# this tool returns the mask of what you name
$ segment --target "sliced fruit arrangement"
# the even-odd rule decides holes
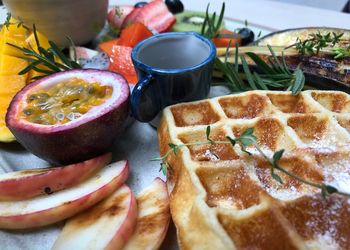
[[[108,19],[109,25],[120,30],[120,37],[99,44],[99,49],[107,54],[110,58],[110,63],[109,70],[116,72],[124,76],[128,82],[133,84],[137,82],[137,77],[131,58],[131,50],[136,44],[153,35],[153,32],[159,33],[169,31],[170,29],[176,21],[175,17],[169,10],[171,3],[166,4],[161,0],[155,0],[148,3],[146,2],[140,2],[132,6],[116,6],[111,9],[108,14]]]
[[[112,72],[89,69],[84,70],[72,70],[56,73],[42,78],[27,86],[17,93],[11,103],[6,116],[7,125],[18,141],[29,151],[41,158],[55,164],[64,165],[83,161],[94,157],[108,151],[119,135],[123,132],[129,112],[129,99],[130,91],[127,82],[119,75]]]
[[[166,185],[160,178],[156,178],[149,187],[145,188],[137,197],[138,215],[136,227],[133,234],[124,249],[127,250],[145,250],[158,249],[163,241],[167,232],[170,219],[169,198]]]
[[[55,192],[71,187],[80,183],[90,177],[110,162],[112,154],[108,153],[80,163],[60,167],[37,169],[33,169],[11,172],[6,174],[0,175],[0,200],[20,200],[32,198],[41,195],[50,195]]]
[[[166,184],[160,178],[156,178],[149,187],[146,188],[137,196],[136,200],[130,188],[124,185],[106,199],[87,210],[68,220],[52,249],[117,249],[131,249],[135,250],[154,249],[158,249],[163,241],[167,231],[170,219],[169,200]]]
[[[110,60],[109,70],[116,72],[124,76],[129,83],[137,83],[137,77],[131,58],[131,53],[132,49],[136,44],[145,39],[153,35],[153,34],[144,24],[140,23],[133,23],[121,31],[121,34],[119,38],[102,43],[99,45],[99,49],[106,53],[109,56]]]
[[[0,201],[0,228],[13,229],[18,229],[38,227],[54,223],[67,218],[95,204],[108,196],[124,183],[128,175],[128,165],[126,161],[120,161],[109,165],[103,168],[87,180],[75,186],[49,195],[41,196],[26,200],[14,201]]]
[[[64,249],[122,249],[132,234],[136,224],[137,218],[137,207],[136,200],[133,193],[129,187],[124,185],[106,199],[95,206],[74,217],[67,221],[61,233],[52,248],[53,250]]]
[[[166,4],[161,0],[154,0],[139,8],[135,8],[127,15],[123,21],[122,28],[124,28],[133,23],[138,23],[138,22],[142,23],[148,27],[160,33],[163,32],[168,31],[171,27],[176,21],[176,19],[172,13],[168,9]]]

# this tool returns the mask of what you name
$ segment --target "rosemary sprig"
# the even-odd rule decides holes
[[[217,20],[216,12],[214,12],[211,16],[209,13],[209,7],[210,5],[208,3],[206,10],[206,15],[202,26],[201,33],[201,34],[209,39],[211,39],[216,37],[220,34],[219,33],[223,19],[225,10],[225,2],[223,2],[219,17],[218,18]]]
[[[253,89],[254,90],[260,89],[264,90],[273,89],[283,89],[288,91],[292,91],[292,95],[297,95],[303,89],[305,82],[305,77],[301,69],[298,67],[293,71],[289,70],[282,51],[281,61],[279,60],[271,46],[267,45],[271,55],[268,63],[262,60],[257,54],[250,52],[245,53],[255,64],[257,68],[256,71],[252,72],[248,64],[244,55],[239,55],[239,49],[236,43],[235,58],[233,65],[228,62],[229,45],[226,50],[224,63],[217,57],[215,61],[215,65],[223,74],[225,81],[226,82],[218,84],[226,86],[233,92],[239,92]],[[244,74],[242,75],[239,69],[238,57],[240,59]]]
[[[168,169],[173,171],[168,159],[171,153],[176,155],[179,149],[183,147],[187,147],[197,145],[205,145],[226,144],[234,146],[237,144],[241,147],[241,150],[249,155],[252,153],[247,150],[247,146],[253,146],[259,153],[268,163],[270,165],[270,169],[271,177],[276,181],[281,184],[283,184],[283,180],[281,176],[275,172],[280,172],[285,174],[290,177],[295,179],[300,182],[307,185],[320,189],[321,193],[324,197],[335,193],[343,196],[350,197],[350,194],[340,191],[336,188],[334,186],[322,183],[316,183],[309,180],[303,178],[295,174],[280,166],[279,162],[283,156],[284,149],[275,152],[272,157],[267,156],[257,144],[257,138],[253,135],[254,131],[254,128],[249,128],[242,133],[239,137],[233,138],[226,136],[227,140],[223,141],[215,141],[210,138],[210,126],[208,126],[206,130],[206,135],[207,141],[201,142],[188,143],[180,144],[176,144],[170,143],[169,146],[170,148],[163,156],[152,159],[154,161],[162,161],[160,170],[163,174],[167,176]]]
[[[233,92],[237,92],[261,89],[265,90],[278,88],[292,91],[294,95],[298,94],[303,88],[305,83],[305,77],[299,66],[292,72],[288,69],[282,52],[282,61],[281,63],[270,46],[268,47],[272,55],[267,65],[259,56],[252,52],[245,53],[246,55],[252,59],[256,65],[258,69],[263,74],[259,74],[256,72],[252,72],[244,56],[242,55],[238,56],[238,44],[236,43],[235,63],[232,65],[227,61],[231,44],[229,43],[226,50],[225,61],[223,62],[217,57],[215,60],[215,66],[223,75],[226,81],[216,85],[223,85],[229,88]],[[218,20],[216,17],[216,11],[211,16],[209,13],[209,3],[206,10],[206,16],[202,27],[201,34],[209,39],[212,39],[216,37],[234,37],[240,35],[233,35],[219,34],[221,24],[223,20],[225,9],[225,3],[223,3]],[[243,77],[239,69],[238,57],[241,60],[243,71]],[[247,20],[244,24],[248,25]]]
[[[51,47],[47,49],[44,48],[40,45],[35,25],[33,25],[33,32],[35,39],[35,41],[38,52],[37,52],[31,47],[27,48],[18,46],[7,42],[7,44],[23,52],[23,56],[22,59],[27,60],[29,63],[27,67],[26,67],[18,73],[20,75],[25,74],[31,70],[41,73],[43,75],[31,78],[34,80],[45,76],[54,73],[71,69],[77,69],[82,68],[76,61],[69,59],[55,43],[50,40],[49,43]]]

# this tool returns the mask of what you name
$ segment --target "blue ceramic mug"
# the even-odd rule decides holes
[[[132,53],[132,60],[138,75],[139,81],[133,90],[131,97],[131,108],[133,116],[138,120],[142,122],[149,122],[165,107],[172,104],[202,99],[207,97],[209,91],[214,61],[216,54],[216,49],[212,42],[199,34],[194,32],[171,32],[153,36],[143,41],[133,48]]]

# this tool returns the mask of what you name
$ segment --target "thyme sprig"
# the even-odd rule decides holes
[[[234,63],[232,64],[228,62],[229,50],[230,45],[226,48],[225,61],[221,61],[218,57],[215,61],[215,66],[222,72],[225,82],[218,84],[226,86],[233,92],[238,92],[250,90],[256,90],[260,89],[264,90],[273,89],[283,89],[287,91],[292,91],[293,96],[299,94],[303,88],[305,83],[305,76],[299,66],[293,71],[289,69],[286,63],[283,52],[282,51],[281,60],[277,57],[271,46],[267,45],[271,55],[268,64],[256,54],[252,52],[246,52],[245,55],[239,55],[239,49],[236,43]],[[256,64],[256,71],[252,72],[246,60],[245,56],[247,56]],[[244,72],[243,76],[239,68],[239,58]]]
[[[162,161],[160,170],[166,177],[168,173],[168,169],[173,172],[173,169],[168,160],[168,158],[172,153],[176,155],[181,148],[186,147],[198,145],[208,145],[225,144],[234,146],[238,144],[243,152],[249,155],[253,154],[247,150],[247,147],[252,146],[256,149],[261,156],[267,161],[270,166],[270,170],[271,176],[274,180],[283,185],[283,178],[277,173],[279,172],[283,173],[288,176],[304,184],[311,186],[320,190],[323,197],[333,194],[337,194],[345,196],[350,198],[350,194],[340,191],[334,186],[323,183],[316,183],[309,180],[303,178],[295,174],[280,166],[279,162],[283,156],[284,152],[284,149],[274,152],[272,157],[267,156],[259,146],[257,143],[257,139],[254,135],[254,128],[249,128],[244,131],[241,135],[235,138],[228,136],[225,138],[228,140],[220,141],[216,141],[210,138],[211,129],[210,126],[207,126],[206,133],[206,141],[200,142],[196,142],[180,144],[176,144],[170,143],[169,146],[170,148],[163,156],[152,159],[154,161]],[[216,154],[215,157],[219,158]]]
[[[16,18],[16,22],[11,22],[11,19],[12,15],[9,11],[6,15],[6,17],[5,21],[3,25],[8,29],[9,29],[10,25],[16,25],[17,28],[22,27],[28,30],[29,30],[29,28],[25,26],[23,20],[22,20],[18,17]]]
[[[302,54],[310,53],[311,54],[315,53],[318,54],[322,49],[327,47],[336,45],[340,40],[344,33],[337,34],[334,32],[330,32],[324,35],[322,35],[319,30],[316,34],[310,34],[308,39],[307,39],[303,41],[299,38],[297,38],[297,41],[295,45],[296,49]]]
[[[350,57],[350,46],[349,44],[348,48],[333,48],[332,51],[334,54],[334,58],[336,59],[340,59],[346,57]]]
[[[28,48],[18,46],[14,44],[8,43],[7,44],[23,52],[23,56],[21,58],[29,62],[28,66],[26,67],[18,73],[20,75],[25,74],[31,70],[41,73],[42,75],[37,76],[32,78],[34,80],[54,73],[71,69],[78,69],[82,67],[73,59],[72,60],[64,54],[60,48],[53,42],[49,41],[50,48],[46,49],[41,46],[39,41],[38,36],[35,25],[33,25],[33,32],[35,40],[36,45],[38,52],[34,50],[31,46]],[[71,43],[73,47],[74,45],[71,39],[67,38]]]
[[[344,33],[329,32],[323,35],[320,31],[316,33],[309,34],[308,38],[302,41],[298,36],[296,43],[295,43],[285,48],[287,49],[293,47],[297,49],[299,53],[303,55],[308,54],[317,54],[321,51],[325,50],[325,52],[329,52],[333,55],[335,59],[339,59],[346,56],[350,56],[350,47],[346,48],[338,47],[334,47],[341,44],[342,40],[343,35],[344,37]],[[332,48],[330,51],[326,49],[331,47]]]

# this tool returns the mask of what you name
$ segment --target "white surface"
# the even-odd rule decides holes
[[[350,29],[350,14],[341,13],[334,11],[327,10],[278,2],[265,0],[226,0],[226,16],[234,18],[242,21],[247,20],[252,24],[257,24],[277,30],[300,27],[311,26],[324,26]],[[210,9],[213,10],[220,11],[221,7],[222,1],[214,1],[182,0],[186,9],[200,11],[204,11],[208,2],[210,3]],[[110,5],[132,4],[138,1],[118,0],[110,0]],[[331,3],[333,0],[329,0]]]

